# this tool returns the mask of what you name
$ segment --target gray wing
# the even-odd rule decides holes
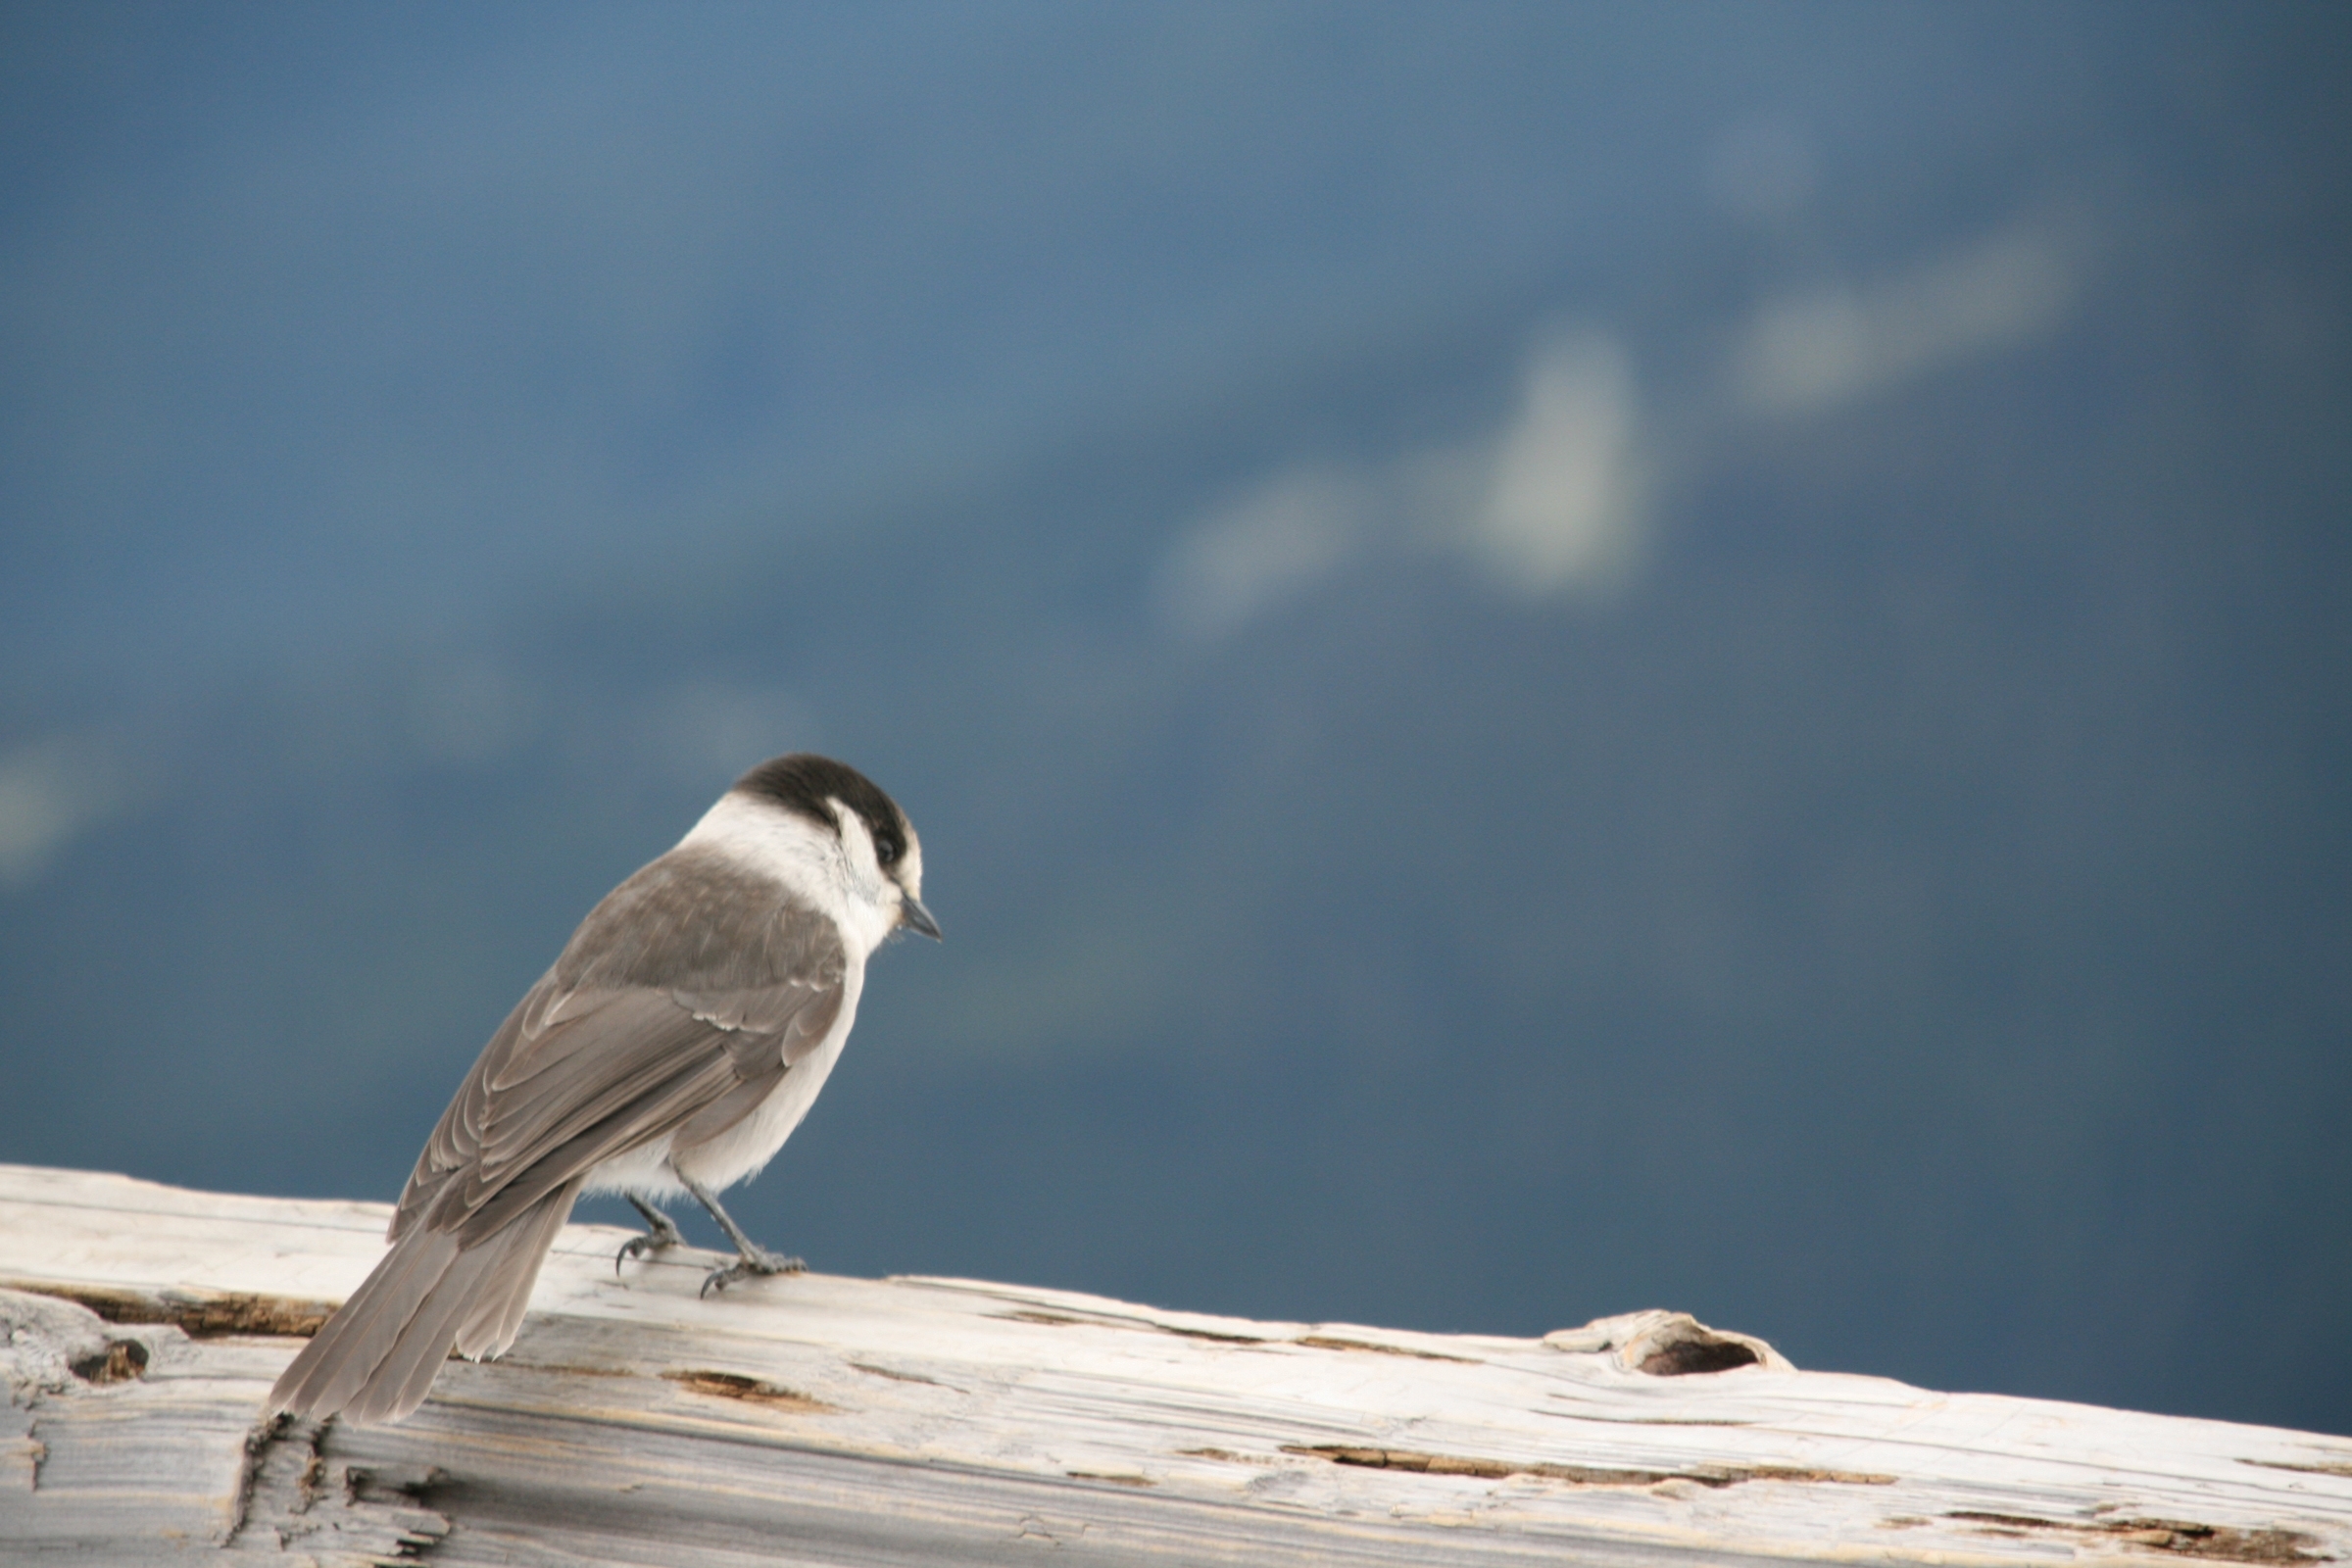
[[[397,1419],[421,1403],[452,1346],[466,1355],[496,1354],[514,1340],[540,1264],[596,1164],[669,1132],[682,1149],[721,1133],[755,1108],[836,1025],[844,998],[846,960],[836,932],[770,884],[693,853],[671,852],[624,883],[594,909],[554,966],[494,1035],[431,1137],[393,1217],[390,1252],[288,1366],[270,1393],[270,1409],[363,1421]]]
[[[755,1109],[832,1029],[844,1000],[846,958],[831,925],[787,902],[781,888],[675,853],[646,867],[598,906],[554,968],[532,988],[488,1044],[426,1144],[391,1223],[394,1240],[418,1224],[471,1247],[607,1159],[673,1131],[680,1150],[718,1136]],[[644,984],[658,974],[682,984]]]

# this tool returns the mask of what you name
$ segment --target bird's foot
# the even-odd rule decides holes
[[[647,1258],[655,1253],[682,1244],[682,1235],[672,1226],[666,1233],[659,1231],[630,1238],[617,1250],[615,1257],[615,1272],[617,1277],[626,1261],[636,1258]]]
[[[649,1233],[631,1238],[622,1244],[615,1254],[615,1272],[618,1277],[624,1262],[630,1259],[648,1257],[655,1253],[683,1244],[684,1238],[675,1223],[662,1211],[633,1198],[629,1199],[649,1224]]]
[[[807,1266],[802,1259],[772,1253],[756,1244],[728,1214],[709,1188],[671,1167],[684,1188],[705,1207],[739,1250],[738,1262],[712,1271],[707,1278],[700,1294],[704,1296],[744,1278],[804,1272]]]
[[[808,1267],[802,1258],[776,1254],[755,1246],[744,1250],[736,1262],[710,1271],[702,1288],[701,1295],[706,1297],[714,1290],[723,1290],[730,1284],[746,1278],[805,1272]]]

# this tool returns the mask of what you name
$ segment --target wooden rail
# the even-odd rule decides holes
[[[1227,1319],[971,1280],[801,1275],[697,1298],[711,1253],[678,1253],[614,1272],[620,1230],[574,1225],[557,1245],[514,1351],[496,1364],[452,1363],[417,1415],[390,1428],[256,1421],[265,1393],[306,1333],[378,1256],[387,1205],[208,1195],[101,1174],[0,1165],[0,1368],[10,1392],[0,1430],[0,1560],[42,1562],[283,1561],[551,1564],[1247,1563],[2316,1562],[2352,1558],[2352,1440],[2010,1397],[1934,1394],[1881,1379],[1793,1369],[1763,1344],[1665,1313],[1633,1314],[1532,1340]]]

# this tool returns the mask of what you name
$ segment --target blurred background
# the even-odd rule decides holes
[[[811,1118],[734,1212],[824,1271],[970,1274],[1247,1315],[1527,1335],[1654,1305],[1767,1337],[1802,1366],[2352,1433],[2352,14],[2331,6],[1185,5],[8,7],[0,45],[0,1157],[263,1193],[391,1198],[464,1068],[592,903],[768,754],[821,748],[871,772],[918,822],[946,942],[880,954],[856,1040]]]

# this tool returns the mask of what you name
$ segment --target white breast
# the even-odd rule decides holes
[[[721,798],[680,843],[716,851],[746,869],[783,884],[800,903],[840,928],[846,958],[843,1004],[825,1039],[785,1074],[774,1093],[733,1128],[682,1156],[686,1175],[711,1189],[723,1188],[755,1174],[773,1156],[808,1113],[839,1055],[856,1018],[867,956],[896,924],[900,896],[881,874],[861,822],[850,811],[839,833],[771,804],[731,793]],[[684,1196],[668,1164],[671,1138],[667,1135],[601,1163],[590,1173],[589,1191],[631,1192],[653,1198]]]

